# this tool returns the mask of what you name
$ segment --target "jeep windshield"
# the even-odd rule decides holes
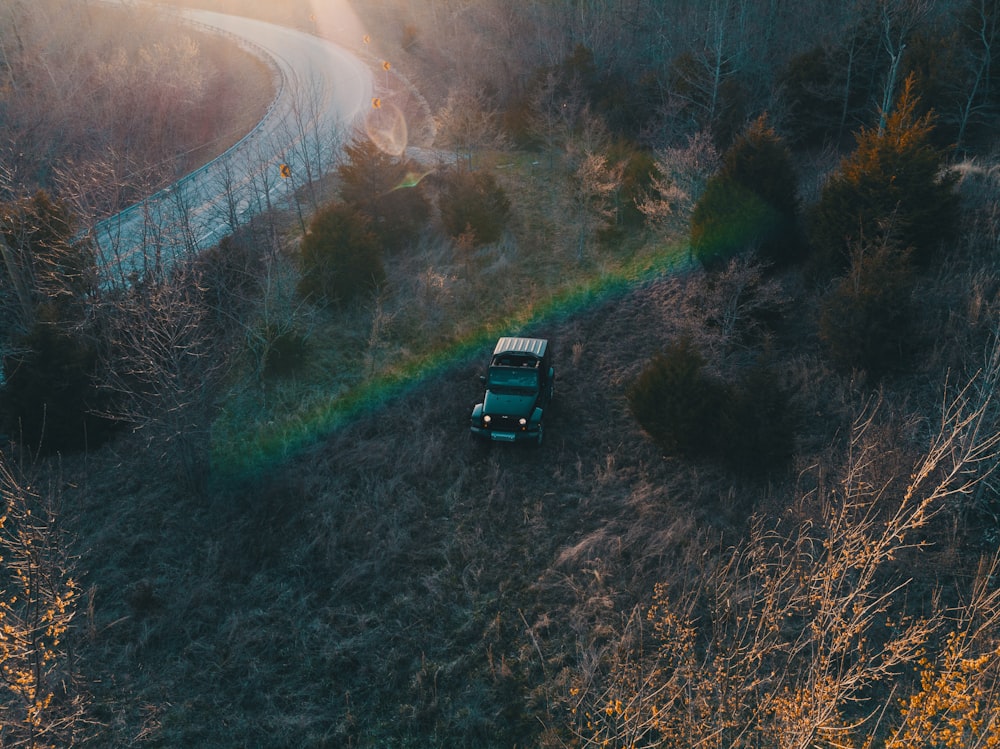
[[[538,390],[538,370],[529,368],[517,367],[494,366],[489,369],[488,386],[491,391],[500,394],[531,394]]]

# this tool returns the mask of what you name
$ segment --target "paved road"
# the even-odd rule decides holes
[[[370,110],[373,85],[372,72],[362,61],[337,45],[307,33],[251,19],[200,10],[182,10],[181,15],[190,22],[217,33],[228,34],[273,66],[279,93],[262,122],[239,143],[216,160],[142,202],[97,225],[92,231],[108,284],[127,283],[130,276],[186,253],[196,252],[213,245],[253,215],[289,199],[291,190],[328,171],[352,126]]]

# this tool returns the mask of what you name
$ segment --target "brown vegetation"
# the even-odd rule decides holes
[[[260,118],[273,97],[272,75],[266,64],[227,40],[183,24],[151,6],[127,11],[100,3],[65,4],[53,1],[13,3],[0,23],[0,102],[5,136],[0,146],[0,189],[5,199],[45,188],[71,200],[82,219],[118,210],[210,160],[241,138]]]
[[[778,110],[763,149],[740,137],[770,101],[772,70],[813,44],[844,69],[819,91],[804,70],[796,79],[834,113],[821,130],[836,143],[862,118],[872,128],[903,75],[904,0],[882,3],[874,29],[856,6],[818,3],[815,16],[790,3],[681,2],[669,18],[658,3],[485,3],[385,1],[365,5],[378,42],[451,123],[447,137],[509,200],[510,212],[495,243],[450,236],[438,211],[455,167],[444,162],[422,173],[356,145],[327,188],[392,230],[379,291],[324,310],[297,295],[302,241],[294,212],[271,211],[195,261],[100,300],[106,382],[127,395],[116,414],[132,428],[101,448],[35,464],[23,443],[3,453],[40,487],[4,478],[4,501],[13,510],[54,496],[62,501],[46,524],[7,524],[41,532],[58,516],[78,558],[69,635],[75,660],[57,647],[35,695],[61,697],[85,745],[326,747],[855,746],[989,746],[998,739],[997,461],[998,185],[989,150],[956,170],[959,226],[922,266],[887,277],[897,247],[866,233],[854,250],[879,262],[821,282],[795,261],[775,270],[742,243],[711,272],[682,261],[690,216],[721,161],[736,173],[732,142],[757,174],[778,160],[788,173],[781,124],[816,134]],[[468,439],[468,416],[492,330],[547,336],[555,344],[556,410],[540,450],[489,449]],[[674,450],[632,397],[647,367],[683,340],[700,377],[728,396],[714,420],[709,450]],[[914,331],[905,360],[879,349],[893,366],[858,366],[858,340],[836,327],[847,317],[863,331],[871,305],[893,333]],[[648,165],[641,223],[626,227],[622,205],[630,153],[642,148]],[[790,446],[759,472],[759,453],[739,448],[770,433],[766,405],[780,408]],[[3,718],[23,731],[41,711],[9,688]],[[537,151],[493,152],[501,110],[512,138],[525,137]],[[453,116],[474,89],[491,93],[478,119]],[[423,378],[404,375],[450,345],[458,352]],[[653,108],[630,110],[622,102],[654,91],[666,92]],[[348,413],[297,440],[317,413]],[[430,207],[408,220],[385,196]],[[849,41],[824,39],[823,22],[851,32]],[[634,49],[649,66],[621,78]],[[5,553],[4,591],[20,578]],[[794,164],[820,163],[824,157],[798,151]],[[261,448],[274,437],[288,438],[288,450]],[[992,106],[982,94],[965,93],[977,107]],[[59,695],[49,674],[74,687]]]

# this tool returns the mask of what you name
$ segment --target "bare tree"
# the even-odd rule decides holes
[[[577,261],[582,263],[585,256],[588,239],[592,238],[601,227],[606,226],[615,214],[614,195],[620,186],[623,168],[622,164],[609,164],[607,158],[602,155],[586,152],[582,156],[577,166],[570,176],[570,199],[577,229]]]
[[[254,300],[253,310],[242,325],[247,349],[251,355],[256,381],[263,394],[264,378],[277,348],[281,342],[296,336],[307,341],[312,324],[311,315],[313,308],[297,296],[296,290],[299,274],[287,258],[279,256],[266,262],[260,298]]]
[[[269,233],[269,252],[273,254],[277,249],[278,243],[277,226],[275,222],[275,214],[276,202],[279,196],[280,172],[280,161],[274,144],[262,142],[255,148],[242,149],[240,153],[244,171],[248,178],[249,198],[254,205],[254,212],[267,226]]]
[[[244,204],[243,191],[235,165],[232,159],[223,157],[217,165],[215,188],[222,197],[222,203],[220,207],[221,217],[228,229],[229,234],[235,233],[240,227]]]
[[[500,112],[479,89],[459,88],[450,90],[447,100],[435,118],[437,134],[445,147],[465,155],[466,165],[470,171],[473,167],[473,156],[475,151],[483,149],[501,149],[507,145],[507,140],[501,129]]]
[[[229,364],[228,343],[213,335],[210,327],[206,325],[207,311],[201,296],[199,276],[189,263],[182,263],[167,277],[151,277],[118,297],[106,299],[107,338],[103,355],[103,385],[116,394],[115,410],[107,416],[130,424],[145,436],[153,457],[173,466],[178,480],[193,489],[200,487],[209,465],[209,434],[219,382]]]
[[[887,118],[896,99],[896,90],[899,74],[899,67],[907,41],[915,28],[926,18],[932,8],[931,0],[881,0],[879,4],[879,20],[882,45],[888,57],[889,63],[882,87],[881,99],[879,103],[879,124],[878,131],[880,135],[885,129]]]
[[[293,93],[291,114],[283,122],[287,142],[293,145],[284,155],[283,160],[295,173],[300,174],[299,185],[307,188],[310,202],[314,210],[318,207],[318,199],[315,190],[315,183],[324,172],[329,161],[324,156],[324,144],[321,133],[315,126],[321,114],[320,108],[322,104],[322,88],[318,80],[308,80],[297,84]]]
[[[995,2],[988,0],[971,0],[962,19],[963,35],[972,43],[962,48],[961,53],[969,82],[959,116],[959,129],[956,138],[956,145],[961,147],[971,120],[978,114],[989,107],[990,91],[990,78],[996,64],[996,49],[1000,41],[1000,9]]]
[[[711,345],[727,349],[750,349],[759,345],[766,332],[760,318],[777,313],[789,303],[778,280],[767,276],[767,268],[752,253],[732,258],[727,266],[715,273],[701,275],[694,278],[692,286],[692,304],[701,311],[697,318],[702,340]]]
[[[711,0],[693,16],[697,21],[692,31],[693,41],[689,51],[675,58],[673,67],[674,83],[669,94],[693,115],[694,127],[717,129],[729,104],[724,93],[727,84],[742,72],[747,62],[748,40],[740,28],[746,18],[744,11],[747,0]]]
[[[842,477],[830,484],[822,475],[813,490],[802,494],[784,520],[755,519],[747,540],[720,555],[716,564],[691,587],[659,585],[645,619],[637,610],[610,659],[611,669],[606,680],[587,668],[575,690],[574,718],[585,746],[743,747],[772,746],[801,748],[859,745],[877,733],[906,687],[901,675],[923,662],[929,674],[955,674],[956,663],[969,665],[968,679],[988,688],[976,693],[976,708],[981,715],[996,715],[1000,695],[989,688],[996,676],[1000,591],[986,582],[999,561],[989,559],[961,604],[949,610],[938,597],[908,599],[913,580],[904,560],[917,558],[925,545],[923,535],[943,514],[957,511],[996,468],[1000,435],[993,430],[992,389],[1000,373],[995,350],[981,375],[943,401],[938,428],[906,479],[886,464],[885,446],[872,434],[877,409],[868,409],[856,420]],[[896,732],[900,746],[937,746],[947,722],[921,721],[927,702],[915,697]],[[936,692],[926,684],[915,687],[913,695]],[[985,730],[998,733],[994,720]]]
[[[558,149],[568,147],[583,118],[590,116],[588,109],[587,98],[579,80],[573,79],[564,82],[556,73],[549,71],[533,97],[531,104],[532,116],[530,126],[532,136],[544,145],[552,158]]]
[[[702,194],[708,180],[719,168],[721,160],[708,131],[701,131],[689,137],[686,146],[661,149],[656,155],[656,174],[653,178],[650,191],[639,203],[638,207],[650,224],[676,234],[687,234],[691,214]]]
[[[4,509],[0,519],[0,689],[5,695],[0,701],[0,746],[45,749],[74,745],[86,723],[87,697],[80,687],[67,644],[73,638],[70,629],[79,597],[79,586],[74,577],[74,566],[59,520],[59,477],[51,478],[49,487],[41,491],[36,483],[19,479],[0,454],[0,497]]]

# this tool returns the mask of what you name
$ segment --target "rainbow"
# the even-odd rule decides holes
[[[415,356],[389,371],[377,374],[349,390],[307,410],[294,412],[281,421],[265,425],[229,444],[213,444],[213,474],[221,478],[252,478],[288,460],[363,414],[379,409],[425,382],[489,349],[499,335],[515,334],[537,326],[561,322],[584,310],[624,296],[634,289],[659,277],[680,272],[691,266],[689,247],[676,245],[665,247],[653,257],[647,256],[626,266],[559,292],[542,303],[526,308],[516,315],[486,323],[459,341],[444,347]]]

